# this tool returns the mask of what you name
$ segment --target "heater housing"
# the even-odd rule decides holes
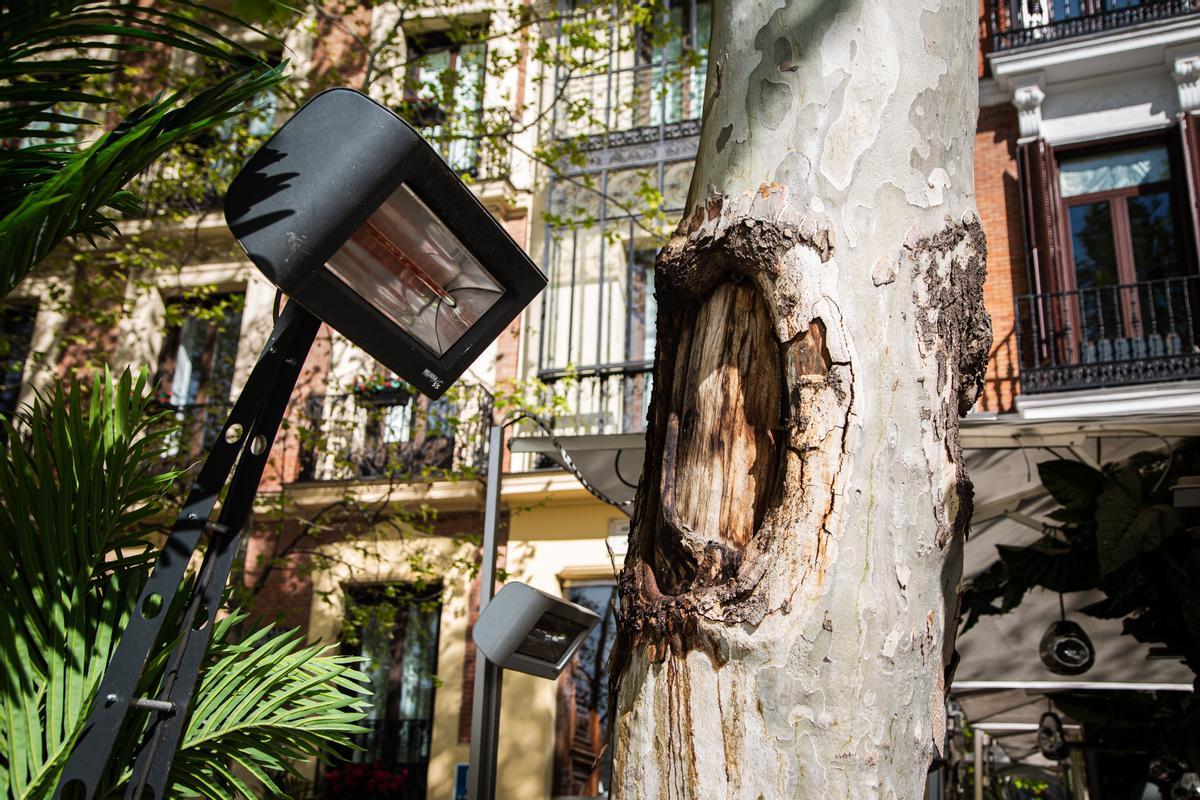
[[[285,293],[427,396],[437,399],[546,285],[546,278],[426,140],[400,117],[359,92],[342,88],[322,92],[307,103],[253,155],[232,182],[226,195],[225,214],[229,227],[251,261]]]

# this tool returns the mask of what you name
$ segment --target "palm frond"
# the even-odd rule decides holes
[[[238,796],[256,796],[240,775],[252,775],[271,796],[282,796],[284,791],[271,776],[272,771],[296,775],[296,765],[312,758],[326,758],[336,747],[343,747],[351,734],[363,732],[364,696],[369,693],[368,678],[355,669],[361,659],[327,654],[323,645],[306,646],[297,631],[275,632],[270,628],[260,629],[241,642],[233,642],[230,634],[245,618],[238,612],[219,622],[194,700],[185,736],[171,772],[175,788],[214,800]]]
[[[50,796],[81,729],[108,662],[150,570],[152,549],[145,533],[147,519],[164,513],[168,492],[178,473],[155,474],[151,466],[171,433],[165,417],[148,413],[152,393],[144,373],[134,379],[127,370],[116,380],[106,373],[87,394],[77,382],[39,398],[14,421],[0,419],[4,458],[0,466],[0,618],[0,796],[31,800]],[[263,629],[238,642],[232,635],[246,615],[234,612],[216,625],[172,778],[180,791],[210,798],[253,796],[245,776],[252,776],[275,796],[283,792],[269,774],[281,771],[295,773],[295,762],[326,757],[358,728],[368,679],[353,669],[358,660],[325,654],[321,646],[305,646],[300,633]],[[138,694],[153,695],[161,679],[188,595],[177,593],[164,634],[146,668]],[[114,747],[127,767],[143,730],[131,724]],[[119,768],[110,789],[119,789],[130,773]]]
[[[109,554],[146,545],[135,523],[160,507],[174,474],[152,475],[145,468],[146,455],[158,447],[164,434],[153,429],[145,407],[150,396],[144,375],[134,380],[127,371],[116,380],[106,375],[86,398],[78,384],[38,398],[16,421],[1,420],[4,458],[0,466],[0,594],[6,599],[0,610],[0,726],[5,732],[0,753],[0,789],[13,798],[48,797],[79,730],[115,644],[115,636],[135,603],[147,570],[132,562],[107,561]]]
[[[7,146],[0,148],[0,296],[5,295],[64,238],[109,236],[116,231],[104,208],[126,213],[134,206],[117,196],[125,184],[166,151],[239,112],[254,97],[284,79],[283,65],[272,67],[256,53],[213,26],[219,24],[244,30],[249,26],[229,15],[186,0],[165,0],[150,6],[121,0],[5,0],[0,3],[0,141]],[[106,92],[107,79],[122,68],[120,53],[154,48],[183,50],[231,68],[224,79],[195,83],[163,95],[127,115],[117,127],[83,150],[78,150],[76,133],[61,126],[90,126],[98,116],[97,110],[114,102]]]
[[[20,203],[0,219],[0,295],[6,294],[63,239],[83,233],[102,234],[106,225],[96,217],[101,208],[111,206],[125,184],[170,148],[240,112],[241,106],[282,79],[284,65],[248,75],[234,75],[184,101],[182,93],[174,94],[147,107],[132,124],[109,133],[53,171],[48,171],[45,180],[27,185],[19,197]]]

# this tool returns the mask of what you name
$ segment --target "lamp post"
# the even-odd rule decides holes
[[[320,323],[325,322],[432,399],[439,397],[546,284],[544,276],[434,151],[406,122],[360,93],[337,88],[318,95],[294,115],[248,162],[231,184],[225,202],[228,225],[251,261],[290,298],[180,511],[104,676],[88,717],[54,794],[63,800],[91,800],[103,791],[118,734],[128,723],[132,708],[151,712],[153,720],[138,749],[126,798],[158,800],[167,796],[170,766],[184,731],[189,705],[223,592],[275,436]],[[133,696],[202,534],[207,534],[207,547],[156,698]],[[218,517],[212,520],[215,501],[228,484]]]
[[[590,610],[516,582],[509,582],[496,593],[502,450],[504,428],[523,419],[536,419],[523,414],[489,428],[489,455],[480,576],[479,615],[473,627],[473,637],[477,645],[468,776],[468,800],[492,800],[495,796],[503,669],[508,668],[549,679],[556,679],[601,618]]]

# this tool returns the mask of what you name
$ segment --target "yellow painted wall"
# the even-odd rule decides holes
[[[620,511],[591,498],[556,498],[552,495],[543,505],[517,514],[512,520],[507,566],[511,579],[521,581],[561,597],[563,577],[578,579],[613,577],[613,569],[606,544],[610,520],[624,519]],[[497,790],[497,800],[538,800],[549,797],[552,778],[556,695],[556,682],[522,674],[506,673],[502,701]]]
[[[610,520],[624,520],[620,511],[578,491],[556,491],[561,482],[554,487],[515,483],[504,491],[504,501],[513,513],[506,567],[512,580],[519,580],[560,597],[563,579],[612,578],[613,569],[606,544]],[[555,682],[517,673],[506,673],[502,697],[497,800],[541,800],[549,797],[552,777],[556,694]],[[434,701],[434,720],[427,800],[453,800],[455,765],[469,761],[469,746],[457,742],[469,604],[470,583],[464,572],[446,576],[439,636],[438,675],[440,682]],[[329,642],[337,641],[344,610],[340,587],[352,579],[357,583],[404,581],[414,578],[408,566],[409,555],[418,549],[449,559],[469,553],[470,546],[443,539],[415,536],[403,540],[394,536],[336,546],[335,568],[313,574],[315,595],[310,615],[310,637]]]

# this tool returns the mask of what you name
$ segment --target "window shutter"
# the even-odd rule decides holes
[[[1059,222],[1059,197],[1053,148],[1042,139],[1021,143],[1018,147],[1018,171],[1022,203],[1022,217],[1024,225],[1027,272],[1034,292],[1066,288],[1061,285],[1060,272],[1064,260]]]
[[[1187,210],[1186,218],[1190,228],[1191,252],[1187,261],[1194,264],[1200,256],[1200,134],[1197,130],[1197,118],[1189,113],[1182,113],[1179,118],[1178,129],[1183,168],[1183,183],[1186,188]]]

